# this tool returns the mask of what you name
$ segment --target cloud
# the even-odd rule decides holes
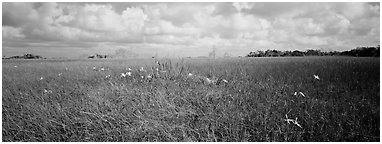
[[[326,38],[322,38],[315,36],[305,36],[303,37],[295,37],[295,41],[302,44],[316,46],[316,45],[319,46],[328,44],[326,40],[324,39]]]
[[[340,13],[344,15],[347,19],[352,20],[356,19],[362,16],[364,16],[364,14],[366,11],[367,4],[365,3],[343,3],[339,4],[338,3],[340,9]]]
[[[181,48],[185,51],[189,52],[188,48],[192,48],[198,51],[201,55],[209,52],[211,47],[215,46],[224,50],[233,49],[237,52],[267,48],[288,49],[292,50],[297,49],[303,50],[308,47],[318,48],[325,47],[334,47],[341,50],[350,49],[360,45],[379,45],[380,23],[380,5],[373,3],[249,3],[16,3],[4,2],[3,7],[3,43],[7,48],[28,46],[35,47],[58,47],[62,46],[91,48],[98,44],[100,49],[112,44],[116,47],[124,47],[128,45],[143,48],[142,52],[150,52],[149,48],[170,47],[180,53],[184,53]]]
[[[150,24],[146,25],[145,30],[145,34],[152,35],[192,35],[196,35],[200,33],[200,31],[196,28],[191,25],[185,24],[179,27],[174,25],[170,22],[165,20],[159,20],[154,23],[155,24]]]
[[[252,9],[254,5],[253,4],[255,3],[240,2],[235,2],[232,4],[236,9],[237,11],[241,12],[242,9]]]
[[[22,28],[17,28],[9,26],[3,26],[2,29],[2,33],[3,39],[18,39],[23,38],[26,36],[22,34],[21,29]]]

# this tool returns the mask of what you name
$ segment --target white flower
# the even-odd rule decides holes
[[[121,73],[121,77],[126,77],[126,74],[125,73]]]
[[[129,66],[128,70],[131,71],[132,70]]]
[[[151,79],[153,77],[150,75],[148,75],[147,78]]]
[[[224,79],[222,81],[226,83],[228,83],[228,81]]]
[[[210,79],[206,77],[206,80],[208,84],[215,83],[216,83],[216,80],[212,79]]]
[[[213,81],[208,78],[206,78],[206,80],[209,84],[210,83],[212,82]]]
[[[156,68],[157,73],[159,70],[159,68]]]
[[[40,76],[40,80],[43,80],[45,78],[41,77]]]
[[[193,74],[191,73],[189,73],[188,76],[193,76]]]
[[[132,72],[127,72],[126,75],[131,76],[132,74]]]
[[[44,89],[44,93],[52,93],[52,91],[50,90]]]
[[[105,69],[103,67],[99,70],[104,71]]]
[[[96,70],[96,67],[93,67],[93,70]]]
[[[319,75],[313,75],[315,79],[319,80],[321,79],[317,76]]]
[[[299,92],[304,98],[305,96],[302,92]]]
[[[286,117],[286,119],[284,119],[285,122],[286,120],[289,125],[290,123],[290,122],[296,125],[301,128],[303,127],[298,123],[297,118],[298,120],[297,116],[295,119],[289,119],[287,115],[285,115]]]
[[[139,71],[143,72],[144,71],[145,71],[143,67],[141,67]]]
[[[112,76],[110,75],[106,75],[105,79],[106,78],[110,78]]]
[[[145,76],[141,76],[142,80],[144,77]]]

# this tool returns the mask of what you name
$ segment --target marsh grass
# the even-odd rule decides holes
[[[4,142],[11,141],[129,141],[269,141],[379,141],[380,130],[379,101],[379,59],[373,58],[325,57],[310,57],[308,58],[254,58],[205,60],[201,59],[190,59],[178,60],[162,59],[159,66],[154,60],[96,60],[60,61],[56,60],[36,61],[23,61],[3,60],[2,103],[2,136]],[[188,77],[188,73],[201,76],[226,79],[229,83],[209,84],[202,80]],[[285,121],[285,114],[291,119],[298,118],[301,128]],[[126,71],[130,67],[133,72],[131,77],[121,78],[120,74]],[[303,92],[307,97],[294,96],[294,92]],[[106,71],[95,71],[92,67],[104,67]],[[149,74],[156,76],[150,79],[140,77]],[[165,71],[156,75],[155,68]],[[144,67],[147,72],[139,72],[139,67]],[[312,75],[319,75],[320,81],[315,80]],[[51,90],[50,94],[43,90]],[[105,75],[112,75],[106,79]],[[43,81],[38,79],[44,77]]]

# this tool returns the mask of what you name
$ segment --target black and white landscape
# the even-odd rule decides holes
[[[310,2],[306,3],[290,2],[209,2],[205,3],[187,2],[164,3],[112,2],[85,2],[77,3],[57,2],[2,2],[2,142],[118,142],[153,141],[168,142],[308,142],[380,142],[380,2],[335,2]]]

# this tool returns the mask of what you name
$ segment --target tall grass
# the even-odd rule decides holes
[[[237,141],[379,141],[380,126],[379,105],[379,58],[349,58],[345,57],[323,58],[309,57],[311,58],[253,58],[208,60],[196,59],[172,60],[166,59],[160,60],[160,66],[152,60],[111,60],[79,61],[3,61],[2,126],[3,141]],[[209,84],[200,77],[216,77],[227,80],[228,83]],[[130,68],[134,70],[131,77],[121,78],[120,74]],[[285,121],[287,115],[291,120],[296,118],[301,127]],[[295,96],[294,92],[302,92],[307,97]],[[105,71],[93,70],[93,67],[104,67]],[[199,76],[198,78],[188,77],[188,73]],[[320,76],[320,80],[314,80],[313,74]],[[151,79],[140,76],[155,75]],[[138,72],[142,66],[147,72]],[[158,76],[155,68],[161,69]]]

